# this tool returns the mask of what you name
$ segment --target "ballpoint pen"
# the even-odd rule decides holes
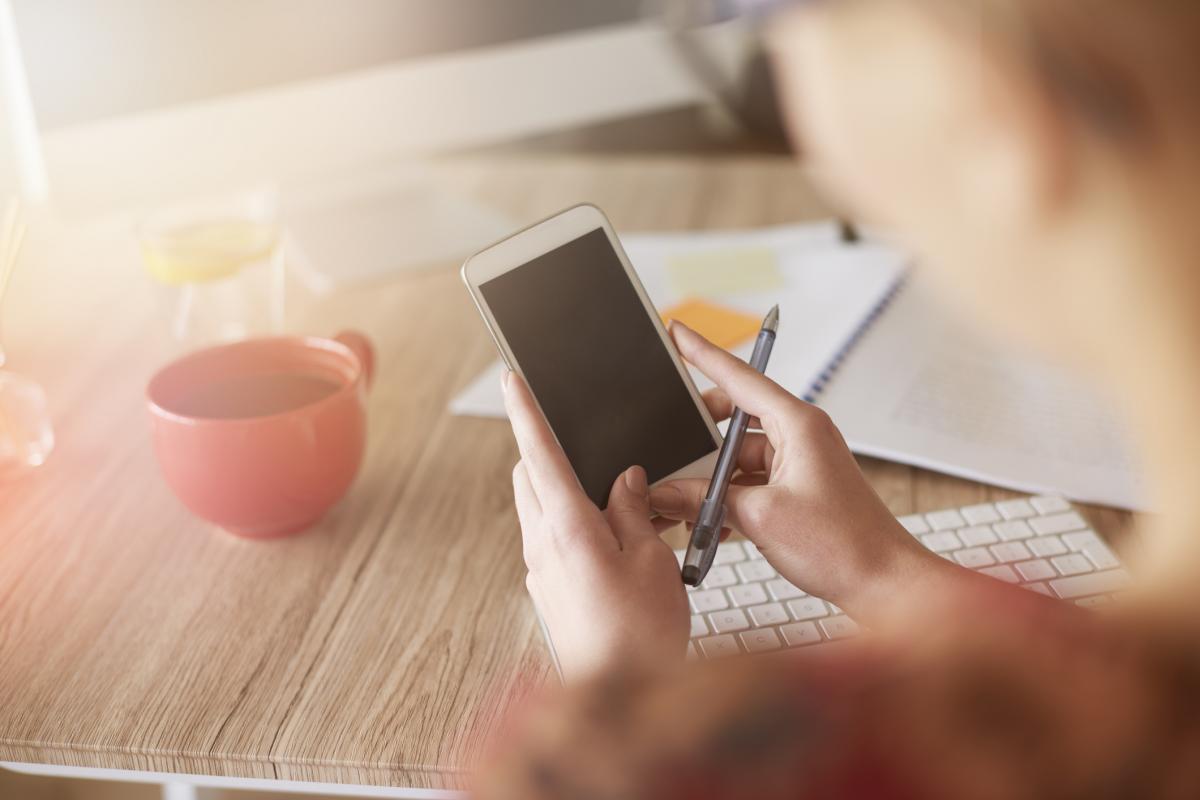
[[[740,408],[735,408],[725,439],[720,449],[712,478],[691,535],[682,567],[683,583],[696,587],[703,581],[713,562],[718,546],[726,512],[725,499],[745,436],[750,416]],[[764,373],[775,340],[779,317],[778,306],[774,306],[767,314],[757,337],[749,365],[759,373]]]

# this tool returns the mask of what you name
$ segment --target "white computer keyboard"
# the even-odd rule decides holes
[[[899,522],[930,550],[961,565],[1024,588],[1089,607],[1109,603],[1112,594],[1126,587],[1131,579],[1115,555],[1065,499],[1043,495],[900,517]],[[780,577],[750,542],[727,541],[720,545],[712,567],[702,585],[688,590],[692,613],[689,658],[706,658],[816,645],[856,635],[859,626],[832,603],[810,596]]]

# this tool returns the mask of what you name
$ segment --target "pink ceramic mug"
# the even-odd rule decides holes
[[[331,339],[298,337],[258,338],[205,349],[170,363],[151,379],[147,391],[155,450],[166,481],[185,506],[200,517],[240,536],[262,538],[295,533],[313,524],[344,495],[356,475],[365,449],[366,427],[365,395],[373,374],[373,350],[363,335],[346,331]]]

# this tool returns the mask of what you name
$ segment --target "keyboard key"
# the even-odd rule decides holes
[[[747,541],[741,543],[749,560],[761,559],[763,556],[761,552],[754,543]]]
[[[957,533],[961,541],[968,547],[975,547],[985,545],[992,544],[998,541],[998,537],[990,525],[982,524],[960,529]]]
[[[950,509],[926,514],[925,517],[928,523],[934,531],[948,530],[967,526],[966,522],[956,509]]]
[[[777,573],[771,565],[764,560],[754,560],[735,565],[743,583],[749,583],[768,580],[777,577]]]
[[[821,618],[829,615],[829,611],[824,601],[812,596],[788,601],[787,606],[793,617],[797,621]]]
[[[1079,552],[1091,545],[1104,543],[1092,530],[1083,530],[1065,534],[1061,538],[1065,545],[1073,552]]]
[[[829,601],[824,601],[829,608],[832,615],[837,615],[843,613],[840,607]]]
[[[731,635],[719,635],[699,640],[700,649],[706,658],[716,658],[737,655],[740,651],[736,639]]]
[[[967,568],[976,569],[994,564],[995,560],[987,549],[983,547],[977,547],[960,550],[954,553],[955,558],[959,564]]]
[[[847,616],[841,615],[821,620],[819,624],[827,637],[834,640],[845,638],[855,635],[859,632],[859,626]]]
[[[1026,542],[1027,547],[1036,555],[1040,557],[1049,557],[1066,553],[1069,550],[1059,537],[1051,535],[1032,539]]]
[[[1075,604],[1082,607],[1096,607],[1111,604],[1111,597],[1107,595],[1096,595],[1090,597],[1082,598],[1075,601]]]
[[[734,605],[738,607],[751,606],[767,602],[768,598],[762,584],[756,583],[731,586],[727,592]]]
[[[1118,568],[1121,565],[1119,560],[1112,552],[1104,542],[1098,542],[1085,547],[1083,552],[1092,562],[1098,569],[1102,570]]]
[[[777,601],[782,601],[805,596],[807,594],[784,579],[780,578],[766,582],[766,586],[772,598]]]
[[[1003,519],[992,504],[978,504],[960,509],[962,516],[972,525],[982,525],[999,521]]]
[[[984,568],[977,571],[981,573],[1008,583],[1020,583],[1020,578],[1008,565],[1002,564],[997,566]]]
[[[1020,542],[1006,542],[990,546],[990,551],[997,560],[1002,563],[1020,561],[1026,560],[1031,558],[1031,554],[1024,544]]]
[[[714,558],[713,565],[725,565],[746,560],[746,555],[744,550],[737,542],[725,542],[719,546]]]
[[[1045,583],[1038,582],[1024,585],[1023,588],[1027,589],[1034,592],[1045,595],[1049,597],[1054,597],[1054,595]]]
[[[925,547],[934,552],[940,553],[959,549],[963,545],[954,533],[950,531],[943,531],[920,536],[921,540]]]
[[[1078,530],[1086,528],[1087,524],[1078,513],[1071,511],[1069,512],[1036,518],[1029,521],[1038,534],[1059,534],[1069,531]]]
[[[1039,581],[1057,577],[1057,573],[1050,563],[1042,559],[1036,559],[1015,564],[1014,567],[1024,581]]]
[[[689,596],[690,603],[694,613],[704,613],[722,610],[729,608],[729,602],[724,592],[717,590],[705,590],[693,592]]]
[[[930,528],[923,517],[918,514],[898,517],[898,520],[907,531],[913,535],[917,535],[930,532]]]
[[[995,503],[996,508],[1006,520],[1017,519],[1022,519],[1035,516],[1037,513],[1033,506],[1025,499],[1015,499]]]
[[[994,524],[993,528],[1003,541],[1023,540],[1033,536],[1034,532],[1026,521],[1017,519]]]
[[[776,625],[789,622],[790,618],[781,603],[770,603],[752,607],[747,610],[756,627],[762,627],[770,625]]]
[[[731,609],[708,614],[708,620],[714,632],[720,634],[744,630],[749,628],[750,624],[744,612],[738,609]]]
[[[1128,573],[1122,569],[1117,569],[1099,572],[1094,572],[1056,579],[1049,582],[1050,587],[1060,598],[1069,599],[1118,591],[1127,587],[1131,582]]]
[[[701,586],[705,589],[715,589],[733,585],[739,582],[733,570],[728,566],[715,566],[710,569]]]
[[[1093,566],[1091,562],[1081,554],[1068,554],[1052,558],[1052,562],[1061,575],[1066,576],[1076,575],[1093,571]]]
[[[704,620],[703,616],[699,615],[691,615],[691,627],[689,637],[693,638],[705,636],[709,633],[708,627]]]
[[[1030,504],[1041,514],[1046,515],[1061,512],[1069,511],[1071,508],[1070,504],[1066,499],[1056,496],[1038,496],[1030,499]]]
[[[822,641],[822,636],[813,622],[799,622],[781,626],[779,630],[788,646],[793,647],[815,644]]]
[[[757,630],[749,631],[739,634],[743,645],[749,653],[753,653],[778,649],[783,645],[773,628],[764,628]]]

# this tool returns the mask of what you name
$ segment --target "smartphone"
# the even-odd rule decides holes
[[[644,466],[650,485],[681,477],[710,478],[722,437],[605,215],[593,205],[571,207],[471,256],[462,267],[463,278],[508,368],[522,376],[568,458],[586,495],[604,509],[614,480],[632,465]]]

